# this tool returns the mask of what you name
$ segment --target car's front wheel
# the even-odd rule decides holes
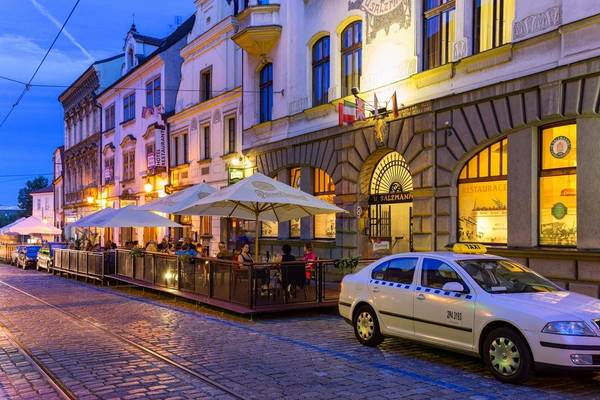
[[[532,367],[532,359],[529,348],[525,340],[514,329],[507,327],[502,327],[495,329],[489,333],[484,342],[482,355],[485,363],[492,374],[498,379],[504,382],[511,383],[523,383],[528,377]]]
[[[374,347],[380,344],[383,340],[383,336],[381,333],[377,317],[375,312],[369,305],[363,305],[356,311],[353,323],[356,338],[364,345]]]

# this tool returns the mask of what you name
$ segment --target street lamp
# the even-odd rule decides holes
[[[153,189],[153,185],[148,181],[144,184],[144,189],[145,193],[151,193]]]

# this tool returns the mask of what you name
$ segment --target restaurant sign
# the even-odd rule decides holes
[[[369,196],[369,204],[379,204],[402,203],[413,202],[413,197],[411,192],[394,192],[392,193],[387,193],[373,194]]]

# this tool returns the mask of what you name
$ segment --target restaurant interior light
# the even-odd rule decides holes
[[[146,182],[144,185],[144,190],[147,194],[148,193],[152,192],[153,188],[153,186],[150,182]]]
[[[88,196],[87,199],[87,203],[89,204],[93,204],[94,202],[94,197],[92,196]]]

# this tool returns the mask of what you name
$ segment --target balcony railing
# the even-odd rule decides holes
[[[65,204],[68,205],[79,204],[87,202],[87,197],[92,197],[96,199],[98,193],[98,189],[95,182],[93,182],[87,186],[87,187],[77,191],[68,193],[65,193]]]

